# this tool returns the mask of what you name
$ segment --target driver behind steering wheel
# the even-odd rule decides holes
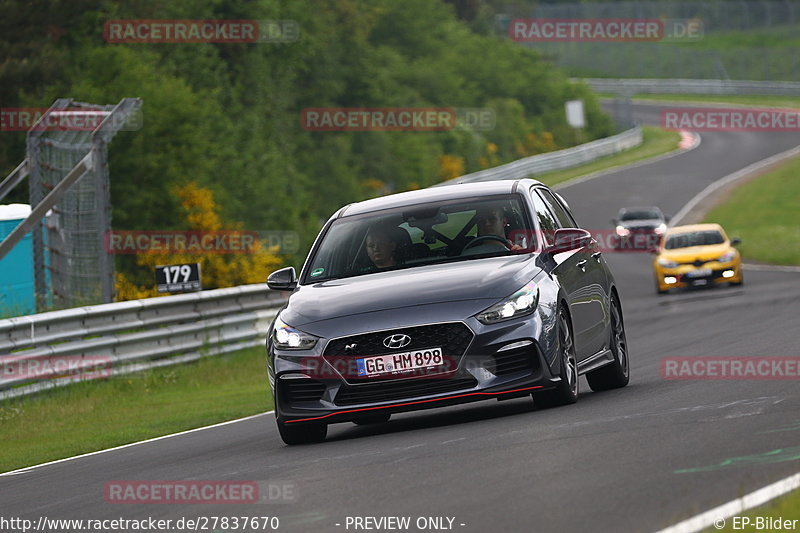
[[[476,239],[467,244],[463,250],[461,255],[481,254],[509,250],[519,250],[523,248],[520,245],[511,243],[506,236],[506,229],[509,225],[508,217],[501,206],[493,205],[482,206],[477,209],[476,215],[477,235]]]

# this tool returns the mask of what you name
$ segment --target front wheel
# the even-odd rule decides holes
[[[560,309],[558,317],[558,334],[559,347],[560,381],[555,389],[531,393],[535,403],[543,407],[551,407],[576,403],[578,396],[578,384],[579,380],[574,343],[572,339],[569,317],[564,309]]]
[[[601,391],[624,387],[629,383],[629,361],[627,344],[623,319],[619,302],[616,294],[612,294],[611,303],[611,338],[610,347],[614,357],[613,362],[586,374],[588,384],[593,391]]]
[[[320,442],[324,441],[327,435],[327,424],[317,422],[313,423],[301,422],[287,424],[278,420],[277,424],[280,435],[285,444],[290,445],[307,444]]]

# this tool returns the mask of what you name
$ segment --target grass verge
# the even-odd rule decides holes
[[[744,259],[780,265],[800,265],[800,178],[800,156],[787,162],[782,166],[734,189],[728,198],[709,212],[705,218],[705,222],[716,222],[724,227],[729,236],[740,237],[743,241],[739,248]]]
[[[273,408],[266,375],[264,348],[253,348],[217,357],[208,357],[193,363],[67,386],[30,396],[0,402],[0,425],[3,437],[0,471],[7,471],[31,465],[98,450],[264,412]]]
[[[687,94],[640,94],[633,97],[633,101],[672,101],[680,103],[706,103],[729,104],[743,105],[759,107],[800,108],[800,98],[793,96],[767,96],[745,95],[709,95]],[[604,98],[616,98],[615,94],[601,93],[600,96]]]
[[[615,167],[629,164],[667,153],[676,149],[680,141],[680,136],[677,132],[665,130],[654,126],[643,126],[643,141],[641,145],[617,154],[611,155],[586,164],[567,169],[549,172],[534,176],[538,180],[550,186],[563,182],[576,177]]]
[[[795,527],[781,528],[784,531],[797,531],[797,524],[800,524],[800,491],[796,490],[773,501],[738,516],[739,522],[733,522],[736,517],[732,517],[725,520],[725,526],[720,529],[713,527],[705,530],[706,533],[714,532],[731,533],[742,533],[772,531],[777,531],[780,529],[764,526],[757,528],[757,519],[769,517],[776,519],[787,520],[799,520],[795,523]],[[748,518],[750,521],[748,525],[744,525],[744,518]]]

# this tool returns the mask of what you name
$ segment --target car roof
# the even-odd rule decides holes
[[[536,185],[542,185],[539,181],[531,179],[521,179],[519,180],[502,180],[468,183],[460,183],[398,193],[363,201],[345,206],[338,212],[338,217],[349,216],[398,207],[412,206],[424,203],[495,194],[509,194],[515,192],[518,188]]]
[[[678,226],[672,227],[668,229],[665,233],[665,235],[670,235],[690,232],[695,231],[713,230],[717,230],[724,233],[721,226],[715,223],[705,223],[703,224],[697,224]]]

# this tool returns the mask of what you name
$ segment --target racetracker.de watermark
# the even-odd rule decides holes
[[[300,29],[298,23],[293,20],[251,20],[153,19],[126,19],[105,21],[103,30],[104,40],[109,43],[288,43],[299,40]]]
[[[178,230],[110,230],[104,235],[104,246],[107,253],[114,254],[250,254],[267,249],[272,249],[277,253],[296,253],[299,249],[299,235],[293,231],[266,231],[230,230],[209,231],[193,230],[184,231]]]
[[[704,26],[700,19],[602,19],[597,18],[585,19],[560,19],[530,18],[530,19],[513,19],[508,26],[508,38],[518,42],[652,42],[661,41],[698,40],[704,36]]]
[[[485,131],[494,130],[496,123],[496,116],[493,108],[458,108],[446,107],[442,108],[424,107],[420,108],[406,107],[358,108],[330,107],[332,108],[304,108],[300,115],[300,124],[303,129],[310,131],[410,131],[425,132],[458,130]]]
[[[701,108],[693,107],[691,108],[670,108],[661,110],[661,125],[664,129],[703,132],[723,131],[758,132],[800,132],[800,110],[796,109],[733,108],[721,108],[717,107]]]
[[[587,229],[593,240],[585,246],[601,253],[650,253],[659,248],[666,226],[659,228],[640,229],[634,228],[629,229],[621,227],[614,229]],[[553,245],[555,237],[555,231],[523,230],[511,230],[507,235],[508,240],[514,245],[526,249],[537,246],[543,247]],[[584,247],[576,244],[576,248],[563,247],[565,251],[577,250]]]
[[[0,132],[54,131],[93,131],[104,123],[114,130],[135,131],[142,128],[143,120],[141,110],[137,110],[129,114],[115,114],[99,109],[78,109],[52,110],[48,108],[27,107],[23,108],[0,108]]]
[[[737,357],[667,357],[661,359],[661,374],[663,379],[671,380],[800,380],[800,356],[777,357],[773,356],[760,357],[752,356],[741,356]]]
[[[11,354],[0,358],[0,381],[25,381],[70,378],[76,380],[85,380],[111,377],[113,359],[108,356],[75,355],[32,357]]]
[[[115,480],[105,483],[103,490],[104,500],[111,504],[248,504],[271,503],[292,503],[298,500],[297,483],[284,481],[265,481],[251,480],[241,481],[219,480]]]

